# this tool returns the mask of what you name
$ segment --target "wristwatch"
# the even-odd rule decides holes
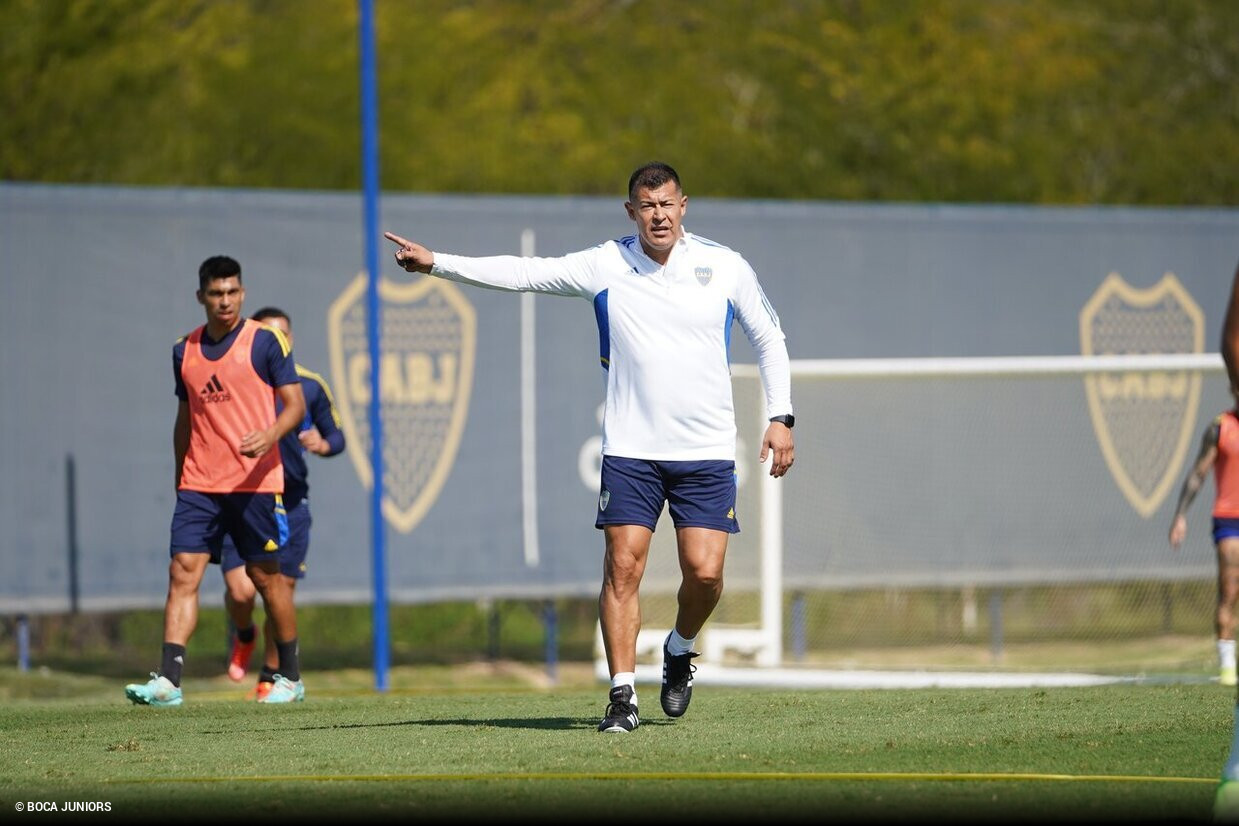
[[[770,418],[769,422],[778,422],[783,424],[790,429],[794,427],[795,421],[794,415],[789,414],[775,416]]]

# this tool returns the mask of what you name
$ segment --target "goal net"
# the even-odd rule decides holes
[[[755,365],[736,365],[733,370],[739,434],[739,533],[729,545],[724,596],[700,638],[701,662],[766,667],[1064,670],[1119,673],[1212,669],[1216,563],[1211,538],[1211,478],[1190,511],[1188,540],[1173,552],[1166,537],[1182,483],[1209,420],[1233,404],[1218,354],[793,361],[793,397],[797,415],[795,467],[777,482],[756,461],[764,428],[763,395]],[[673,529],[666,513],[659,524],[642,588],[643,629],[638,656],[652,667],[660,663],[662,638],[673,624],[679,575]],[[599,673],[606,675],[599,644]]]

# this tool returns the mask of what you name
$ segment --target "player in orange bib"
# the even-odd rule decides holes
[[[1239,699],[1234,708],[1232,731],[1232,742],[1228,756],[1221,773],[1220,783],[1216,792],[1213,816],[1215,822],[1239,822]],[[1220,350],[1226,366],[1232,394],[1239,398],[1239,267],[1237,267],[1233,277],[1229,301],[1224,319]]]
[[[147,683],[126,685],[126,696],[135,704],[172,707],[182,704],[181,680],[187,643],[197,624],[199,587],[211,556],[219,553],[226,535],[232,539],[274,625],[281,672],[265,702],[294,702],[305,698],[298,659],[296,621],[291,589],[279,570],[280,554],[289,533],[283,504],[284,476],[278,441],[300,424],[305,412],[304,396],[288,342],[279,331],[243,317],[244,291],[239,263],[224,255],[206,259],[199,269],[198,301],[205,309],[207,323],[177,342],[172,353],[179,406],[174,431],[177,500],[171,526],[169,585],[165,607],[164,638],[160,668]]]
[[[1236,685],[1235,618],[1236,601],[1239,597],[1239,419],[1236,410],[1232,409],[1216,417],[1205,430],[1197,458],[1182,487],[1169,534],[1170,545],[1176,550],[1182,545],[1187,533],[1186,513],[1209,473],[1213,468],[1216,490],[1213,511],[1213,534],[1217,555],[1217,598],[1215,624],[1220,682],[1225,685]]]
[[[326,380],[298,363],[297,369],[306,403],[306,417],[298,429],[284,437],[279,444],[285,479],[284,500],[289,528],[288,539],[281,551],[280,570],[295,595],[297,582],[306,575],[312,520],[310,509],[307,454],[329,457],[340,455],[346,447],[345,435],[340,426],[340,418]],[[225,605],[233,627],[227,672],[232,681],[244,679],[257,639],[253,618],[257,593],[233,544],[226,540],[219,561],[225,584]],[[280,670],[271,620],[268,616],[263,624],[263,663],[253,694],[258,701],[267,697]],[[291,319],[283,310],[268,306],[254,313],[252,319],[277,329],[285,335],[290,345],[294,342]]]

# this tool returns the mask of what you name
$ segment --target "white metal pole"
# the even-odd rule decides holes
[[[536,322],[534,294],[526,292],[520,296],[521,320],[521,449],[522,471],[522,518],[524,559],[527,566],[532,567],[539,565],[540,551],[538,538],[537,461],[536,355]],[[536,238],[534,230],[527,228],[521,233],[521,256],[532,257],[535,253]]]
[[[782,638],[783,626],[782,607],[783,523],[782,486],[779,480],[769,476],[769,467],[773,462],[773,456],[769,456],[766,465],[760,465],[758,471],[761,475],[761,531],[760,540],[761,568],[761,626],[765,641],[757,656],[757,661],[760,666],[777,667],[782,663]],[[763,405],[763,413],[759,423],[759,433],[764,435],[767,424]]]

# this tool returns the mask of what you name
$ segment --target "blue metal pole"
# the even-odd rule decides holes
[[[364,253],[368,276],[367,303],[367,326],[370,369],[370,390],[369,419],[371,438],[370,462],[373,474],[371,505],[373,605],[373,663],[376,691],[387,691],[390,646],[389,639],[386,575],[385,527],[382,509],[384,490],[383,443],[380,382],[381,301],[379,295],[379,176],[377,92],[373,6],[372,0],[359,0],[360,22],[360,57],[362,137],[362,158],[364,185]]]

